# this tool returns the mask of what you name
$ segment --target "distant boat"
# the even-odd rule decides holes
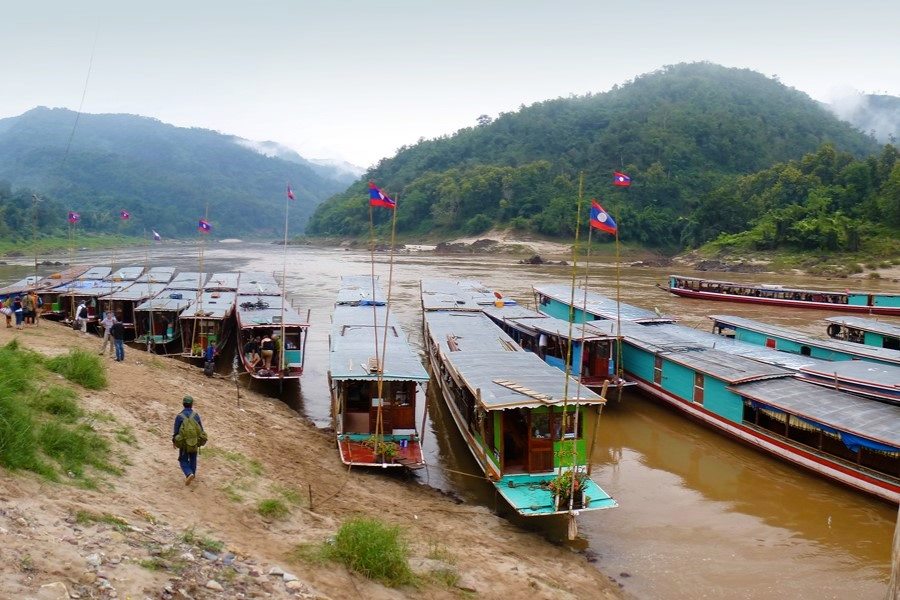
[[[411,348],[403,331],[392,315],[385,327],[386,301],[376,283],[374,298],[371,277],[367,276],[341,277],[341,286],[334,308],[330,344],[328,380],[332,401],[332,422],[342,462],[352,466],[422,468],[425,463],[420,443],[422,437],[416,426],[416,411],[429,378],[417,353]],[[377,422],[380,405],[382,425]]]
[[[827,334],[834,339],[863,344],[879,348],[884,348],[894,350],[900,350],[900,325],[894,325],[886,322],[852,316],[847,317],[830,317],[825,320],[829,322],[827,329]]]
[[[890,293],[875,293],[852,291],[829,291],[784,287],[779,285],[765,284],[756,285],[671,275],[667,287],[661,288],[679,296],[700,299],[785,306],[795,308],[808,308],[837,311],[845,311],[870,314],[900,315],[900,294]]]
[[[531,352],[525,351],[481,311],[480,303],[493,303],[494,295],[475,282],[423,280],[421,284],[426,352],[446,406],[471,453],[496,490],[518,514],[525,516],[573,515],[580,511],[613,508],[617,503],[588,476],[587,468],[599,417],[597,409],[606,400],[549,365]],[[574,495],[567,496],[573,479],[577,481]]]

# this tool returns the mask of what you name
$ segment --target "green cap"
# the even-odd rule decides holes
[[[184,396],[183,401],[183,405],[188,406],[193,404],[193,398],[190,396]]]

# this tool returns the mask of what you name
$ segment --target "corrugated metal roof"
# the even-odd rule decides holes
[[[35,276],[30,276],[8,285],[0,289],[0,295],[5,295],[21,293],[30,289],[39,281],[39,278]]]
[[[280,296],[282,292],[275,278],[271,273],[261,272],[242,272],[239,282],[238,289],[238,295],[251,295]]]
[[[543,362],[537,355],[523,350],[483,313],[438,310],[426,312],[424,316],[433,343],[439,347],[441,355],[459,375],[474,395],[480,389],[482,404],[489,410],[505,408],[563,404],[565,377],[558,369]],[[603,403],[602,398],[570,377],[568,387],[569,403]],[[523,393],[496,381],[507,381],[528,391]],[[450,350],[449,339],[453,339],[456,350]]]
[[[190,272],[181,272],[174,276],[174,277],[167,286],[167,289],[176,290],[197,290],[202,288],[208,276],[208,273]]]
[[[841,316],[825,318],[827,322],[835,323],[862,330],[881,334],[894,337],[900,337],[900,325],[896,325],[882,321],[852,316],[847,317]]]
[[[106,278],[109,280],[114,281],[135,281],[143,272],[145,267],[139,266],[126,266],[118,269]]]
[[[59,295],[66,296],[101,297],[116,292],[129,286],[132,282],[115,282],[108,280],[76,280],[66,286],[66,292]]]
[[[496,320],[504,321],[517,328],[557,336],[568,339],[570,328],[568,321],[547,316],[535,311],[516,305],[505,305],[501,307],[493,306],[483,307],[483,312]],[[614,323],[610,321],[596,321],[587,323],[576,323],[571,326],[571,338],[576,341],[585,339],[590,340],[615,338]]]
[[[165,283],[148,283],[136,282],[131,285],[123,289],[104,297],[104,300],[119,300],[134,301],[145,300],[158,294],[167,287]]]
[[[676,319],[655,312],[623,303],[619,303],[619,310],[615,300],[594,292],[588,291],[585,305],[585,291],[581,288],[576,288],[574,303],[577,309],[582,309],[586,306],[586,312],[604,319],[615,319],[620,318],[624,321],[628,321],[640,323],[661,322],[671,322]],[[532,288],[537,292],[566,305],[570,304],[572,297],[571,287],[563,284],[536,284]]]
[[[792,341],[804,345],[813,346],[868,359],[888,361],[900,364],[900,351],[870,346],[838,340],[814,338],[795,330],[765,323],[741,317],[728,315],[709,315],[710,319],[717,323],[734,326],[759,333]]]
[[[152,267],[139,277],[137,278],[136,282],[149,283],[161,283],[168,284],[172,279],[175,273],[176,267],[166,266],[161,267]]]
[[[445,310],[480,311],[482,307],[492,305],[497,299],[494,292],[477,281],[469,280],[455,280],[427,279],[421,281],[421,296],[424,310]]]
[[[181,313],[180,318],[224,319],[228,317],[234,312],[236,296],[235,292],[221,291],[205,291],[201,294],[199,299],[195,296],[187,307]]]
[[[47,276],[38,281],[37,288],[44,290],[67,283],[80,276],[88,270],[88,266],[75,266]]]
[[[828,426],[895,447],[900,447],[900,407],[883,403],[820,387],[794,379],[780,379],[741,384],[730,389],[743,396]]]
[[[376,337],[378,353],[383,365],[383,379],[395,380],[429,381],[429,377],[421,362],[419,355],[410,346],[404,332],[393,317],[389,318],[386,338],[384,325],[387,306],[347,306],[335,306],[332,321],[330,344],[330,371],[332,379],[358,379],[377,380],[377,374],[369,372],[366,366],[370,357],[375,357]],[[378,323],[376,335],[375,321]],[[386,347],[382,346],[386,339]]]
[[[99,266],[91,267],[80,276],[79,279],[88,280],[93,279],[98,280],[103,279],[109,275],[112,271],[111,267]]]
[[[147,311],[168,311],[179,312],[190,304],[195,296],[176,290],[166,288],[154,297],[137,306],[134,310],[142,312]],[[173,294],[183,296],[180,298],[170,298]]]
[[[282,299],[280,295],[272,296],[244,295],[238,294],[236,302],[237,306],[236,310],[239,323],[241,327],[266,326],[280,326],[282,314]],[[308,326],[306,319],[302,317],[286,302],[284,308],[283,315],[284,325],[299,325]],[[241,308],[241,303],[255,303],[260,299],[269,306],[265,308]]]
[[[239,280],[241,274],[236,272],[225,272],[223,273],[213,273],[205,285],[203,290],[208,291],[226,291],[237,292]]]
[[[370,305],[373,303],[373,286],[374,288],[374,303],[380,305],[384,305],[386,301],[385,297],[378,284],[378,276],[375,277],[374,287],[371,275],[341,276],[341,284],[335,305],[357,305],[361,304]]]

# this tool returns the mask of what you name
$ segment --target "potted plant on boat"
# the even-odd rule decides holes
[[[586,472],[576,469],[567,469],[553,479],[549,481],[548,486],[553,495],[556,500],[556,506],[557,510],[568,510],[570,497],[572,498],[572,508],[583,508],[585,502],[584,489],[587,478]]]
[[[389,441],[385,441],[382,436],[373,435],[369,437],[366,443],[373,450],[374,456],[374,462],[388,463],[392,463],[399,452],[398,446],[395,442]]]

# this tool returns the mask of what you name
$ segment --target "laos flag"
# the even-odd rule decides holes
[[[198,225],[198,229],[200,233],[210,233],[212,229],[211,224],[205,219],[200,219]]]
[[[590,226],[592,227],[614,235],[617,233],[617,225],[612,217],[596,200],[592,200],[592,204],[590,214]]]
[[[370,206],[379,206],[392,209],[395,209],[397,202],[388,196],[373,183],[375,182],[369,181],[370,202]]]
[[[613,185],[621,187],[627,187],[631,185],[631,178],[627,175],[621,172],[615,171],[613,179]]]

